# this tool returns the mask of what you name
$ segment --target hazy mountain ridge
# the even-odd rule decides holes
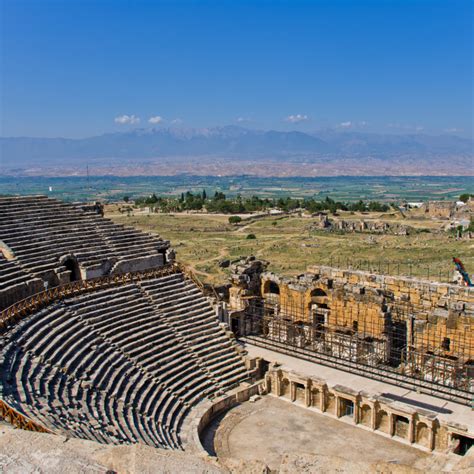
[[[389,153],[397,154],[414,153],[439,154],[460,154],[473,153],[473,140],[448,135],[434,136],[421,134],[405,135],[384,135],[355,132],[335,132],[331,131],[310,134],[297,131],[284,132],[271,130],[267,131],[252,130],[233,126],[206,129],[139,129],[127,132],[109,133],[84,139],[18,137],[14,138],[0,138],[0,144],[3,159],[18,165],[41,159],[45,160],[87,158],[151,158],[163,156],[171,156],[230,155],[244,158],[273,157],[283,157],[287,155],[301,154],[318,156],[322,154],[349,155],[361,153],[383,155]]]
[[[126,132],[110,133],[82,139],[54,138],[0,138],[0,169],[5,174],[34,174],[71,175],[83,173],[86,164],[92,164],[96,173],[131,175],[193,173],[197,174],[224,175],[231,173],[249,173],[261,176],[330,175],[412,174],[473,175],[473,140],[447,135],[433,136],[424,134],[396,135],[329,130],[314,133],[253,130],[234,126],[202,129],[169,128],[137,129]]]

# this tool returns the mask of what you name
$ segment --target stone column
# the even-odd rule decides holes
[[[409,419],[408,436],[408,440],[410,443],[414,443],[415,441],[415,435],[414,430],[415,428],[414,415],[411,415]]]
[[[323,412],[327,411],[326,410],[326,401],[325,392],[325,388],[326,387],[322,386],[320,392],[320,410]]]
[[[271,393],[272,390],[270,390],[269,389],[270,386],[270,389],[273,389],[273,384],[271,383],[272,381],[272,376],[269,374],[268,373],[265,377],[265,389],[267,393]]]
[[[360,409],[360,405],[359,404],[360,400],[358,396],[355,400],[354,398],[354,408],[353,419],[355,424],[359,424]]]
[[[281,396],[282,395],[281,390],[281,374],[277,373],[274,374],[275,387],[275,391],[277,396]]]
[[[392,412],[388,413],[389,421],[389,434],[392,438],[394,435],[395,430],[394,421],[394,417]]]
[[[305,385],[305,403],[306,407],[309,407],[311,404],[311,381],[309,380],[308,379]]]
[[[428,447],[430,451],[433,451],[435,448],[435,429],[433,421],[430,425],[429,436],[429,445]]]
[[[292,402],[295,402],[296,400],[296,384],[292,381],[290,379],[290,398]]]
[[[336,413],[335,413],[337,418],[340,418],[341,416],[341,402],[340,398],[336,393],[335,395],[335,399]]]
[[[377,412],[376,406],[374,403],[371,407],[371,428],[374,432],[376,430]]]

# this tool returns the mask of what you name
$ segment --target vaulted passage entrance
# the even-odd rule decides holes
[[[67,270],[71,272],[70,276],[70,280],[71,282],[80,280],[82,279],[80,270],[78,262],[72,257],[68,257],[63,263]]]

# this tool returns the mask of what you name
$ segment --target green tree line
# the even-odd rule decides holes
[[[265,198],[263,199],[257,196],[245,197],[238,195],[234,197],[227,197],[224,193],[217,191],[210,198],[204,189],[201,193],[186,192],[177,197],[159,197],[155,194],[135,199],[135,205],[139,207],[151,207],[164,212],[175,212],[207,210],[209,212],[231,214],[246,213],[278,209],[286,212],[298,209],[303,209],[311,213],[327,211],[335,214],[338,210],[358,212],[386,212],[391,208],[386,204],[375,201],[365,202],[361,200],[354,203],[339,202],[327,197],[323,200],[319,201],[313,198],[305,199],[297,199],[288,197],[273,199]]]

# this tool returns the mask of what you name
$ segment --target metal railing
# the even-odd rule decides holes
[[[63,299],[69,297],[77,296],[85,293],[114,286],[118,286],[147,279],[160,277],[176,273],[182,272],[191,278],[189,272],[185,272],[184,267],[178,263],[174,263],[158,269],[154,269],[137,272],[133,272],[110,276],[106,276],[88,280],[82,280],[62,285],[37,293],[14,304],[0,312],[0,335],[3,335],[9,327],[30,314],[52,303]],[[25,415],[17,411],[4,400],[0,398],[0,418],[19,428],[31,431],[50,433],[54,434],[53,432],[45,428]]]
[[[17,428],[26,430],[31,431],[47,433],[53,433],[36,422],[12,408],[8,403],[1,399],[0,400],[0,419],[3,419],[11,424]]]
[[[466,405],[470,405],[474,397],[473,393],[442,386],[438,384],[428,382],[412,377],[407,376],[391,371],[380,368],[368,366],[341,359],[336,357],[289,345],[260,336],[256,335],[248,335],[239,337],[239,341],[278,352],[304,360],[317,363],[340,370],[403,387],[409,390],[414,390],[423,393]]]
[[[87,280],[80,280],[39,292],[20,301],[15,303],[1,312],[0,313],[0,334],[4,331],[7,326],[18,319],[51,303],[65,298],[79,295],[88,292],[117,285],[117,286],[142,280],[151,278],[155,278],[183,271],[181,264],[171,264],[161,268],[148,270],[137,272],[132,272],[109,276],[105,276]]]

